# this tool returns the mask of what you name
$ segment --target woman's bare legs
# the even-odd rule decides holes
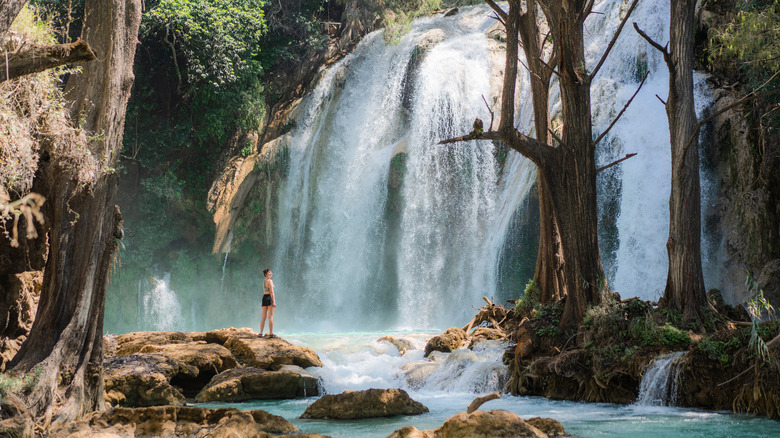
[[[268,309],[269,331],[269,335],[273,335],[273,319],[275,308],[274,304],[273,306],[268,306],[263,308],[264,310],[264,318],[265,316],[265,310]]]
[[[269,308],[274,309],[270,306],[263,306],[262,309],[261,325],[260,336],[263,336],[263,333],[267,316],[269,312]],[[269,323],[270,329],[272,333],[273,321],[272,317],[273,313],[273,310],[271,310],[271,317]]]

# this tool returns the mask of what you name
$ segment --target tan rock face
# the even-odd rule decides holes
[[[468,336],[464,330],[458,327],[453,327],[448,329],[440,335],[431,338],[426,345],[425,350],[425,358],[433,351],[450,352],[459,348],[468,340]]]
[[[548,436],[515,414],[504,410],[482,411],[478,410],[470,414],[463,412],[450,417],[442,426],[434,431],[434,436],[438,438],[483,438],[506,437],[524,437],[543,438]]]
[[[284,365],[295,365],[303,368],[314,367],[323,367],[322,363],[314,351],[308,348],[294,345],[280,338],[271,339],[260,338],[256,337],[232,337],[225,343],[225,347],[231,351],[238,361],[248,366],[262,369],[273,370],[279,369]]]
[[[318,379],[305,373],[288,370],[274,371],[263,370],[255,368],[235,368],[215,376],[211,381],[196,397],[197,402],[221,401],[234,402],[256,399],[281,399],[312,396],[319,395]]]
[[[362,391],[347,391],[343,393],[334,395],[325,395],[316,401],[306,409],[301,418],[321,419],[325,418],[338,419],[354,419],[397,416],[398,415],[417,415],[428,412],[428,408],[418,402],[411,399],[405,391],[398,389],[370,389]]]
[[[125,356],[137,353],[145,346],[154,345],[162,345],[188,343],[204,339],[206,334],[200,333],[170,332],[135,332],[117,336],[113,341],[114,349],[112,356]]]
[[[533,417],[527,420],[526,419],[527,423],[535,427],[550,437],[566,436],[564,428],[558,421],[548,418]]]
[[[53,438],[66,437],[70,438],[83,437],[185,437],[266,437],[271,435],[292,434],[299,431],[296,427],[281,417],[259,410],[242,411],[227,408],[217,409],[166,406],[149,408],[115,408],[106,412],[93,414],[84,420],[63,425],[52,429],[48,436]]]
[[[170,382],[174,377],[183,376],[194,378],[198,375],[198,370],[194,366],[186,365],[162,355],[154,354],[142,354],[111,358],[104,362],[104,383],[106,395],[106,401],[112,405],[129,406],[139,406],[143,407],[165,405],[182,405],[186,402],[184,395],[172,386]]]
[[[471,336],[471,340],[468,348],[472,349],[479,341],[492,340],[502,340],[506,338],[503,332],[497,329],[490,328],[486,327],[479,327],[474,330]]]

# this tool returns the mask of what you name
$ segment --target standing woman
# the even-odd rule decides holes
[[[265,325],[266,318],[268,318],[269,324],[269,331],[268,338],[276,338],[276,336],[273,332],[273,317],[276,306],[273,281],[271,279],[273,272],[269,269],[263,270],[264,277],[263,286],[262,311],[260,337],[263,337],[263,333]]]

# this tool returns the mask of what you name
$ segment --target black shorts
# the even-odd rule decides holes
[[[272,301],[271,294],[264,294],[262,300],[262,305],[263,307],[267,306],[271,306],[273,303]]]

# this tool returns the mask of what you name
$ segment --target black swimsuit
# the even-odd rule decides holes
[[[262,305],[263,307],[267,306],[271,306],[273,303],[272,298],[270,293],[264,293],[262,300]],[[264,280],[263,286],[264,290],[265,291],[269,291],[269,290],[266,285],[267,280]]]

